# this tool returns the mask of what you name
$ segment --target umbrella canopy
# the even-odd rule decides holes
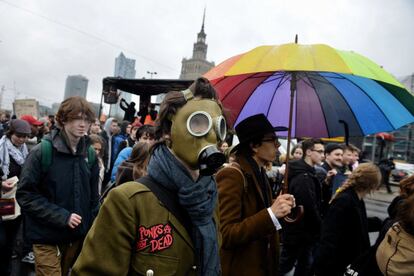
[[[291,132],[292,137],[329,137],[344,136],[345,132],[340,120],[347,122],[350,136],[363,136],[384,131],[392,131],[414,121],[414,96],[398,82],[395,78],[369,59],[351,51],[340,51],[326,45],[301,45],[293,43],[276,46],[260,46],[246,53],[229,58],[205,74],[215,87],[223,104],[231,113],[230,123],[236,124],[245,118],[258,113],[264,113],[273,125],[288,125],[290,111],[293,117]],[[291,86],[292,77],[294,78],[295,90],[292,109],[290,110]],[[283,136],[288,133],[279,133]]]

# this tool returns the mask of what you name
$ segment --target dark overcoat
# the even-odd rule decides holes
[[[352,187],[340,193],[333,201],[326,216],[322,225],[322,232],[319,246],[317,247],[315,259],[316,275],[321,276],[328,276],[343,275],[347,266],[353,262],[360,256],[368,251],[370,247],[369,232],[379,230],[381,222],[378,218],[367,218],[366,210],[364,201],[359,199],[357,194]]]

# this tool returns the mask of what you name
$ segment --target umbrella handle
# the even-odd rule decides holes
[[[303,217],[304,213],[304,207],[301,205],[300,205],[293,208],[292,207],[292,211],[295,210],[295,217],[292,217],[290,216],[292,213],[291,214],[286,216],[283,218],[286,223],[291,224],[299,222]]]

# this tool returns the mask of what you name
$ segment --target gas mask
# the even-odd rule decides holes
[[[222,114],[220,107],[216,101],[211,99],[200,99],[194,98],[191,91],[188,89],[182,92],[188,102],[172,117],[171,137],[172,141],[171,148],[175,155],[188,165],[192,169],[199,169],[201,175],[212,175],[220,168],[225,161],[225,156],[217,149],[217,142],[225,140],[227,128],[226,122]]]

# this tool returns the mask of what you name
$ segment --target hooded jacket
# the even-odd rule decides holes
[[[131,156],[132,151],[132,147],[128,147],[124,149],[118,154],[116,161],[114,163],[111,173],[111,181],[115,181],[117,176],[118,171],[118,167]]]
[[[69,242],[84,237],[90,228],[98,210],[99,198],[98,192],[99,170],[97,161],[90,170],[87,161],[87,150],[90,140],[86,137],[81,138],[78,144],[76,154],[72,153],[61,131],[57,129],[43,138],[52,141],[52,163],[47,172],[42,172],[41,144],[37,145],[30,153],[23,167],[17,191],[17,200],[27,218],[25,226],[27,235],[31,242],[42,244],[53,244]],[[76,213],[82,217],[82,223],[73,230],[67,224],[71,213]]]
[[[302,159],[298,160],[292,161],[289,164],[288,176],[289,182],[289,193],[295,196],[296,205],[302,205],[304,208],[304,216],[299,222],[291,224],[285,224],[283,227],[282,237],[285,244],[290,244],[295,245],[305,243],[307,244],[316,242],[320,234],[321,224],[320,206],[321,204],[321,189],[320,184],[316,176],[314,167],[310,166]]]
[[[111,160],[113,162],[115,161],[120,151],[120,147],[121,143],[128,139],[128,135],[126,132],[127,126],[131,124],[129,123],[131,122],[123,121],[120,126],[121,132],[117,135],[112,137],[113,141],[113,146]]]

